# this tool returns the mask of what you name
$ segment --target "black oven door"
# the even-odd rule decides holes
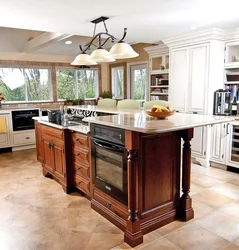
[[[34,120],[31,118],[34,117],[39,116],[39,110],[37,109],[35,110],[20,110],[12,111],[12,117],[13,131],[17,131],[34,129]]]
[[[128,153],[125,147],[106,141],[98,139],[92,138],[92,165],[93,179],[93,183],[95,187],[103,191],[121,202],[126,205],[128,205],[127,180],[127,159]]]

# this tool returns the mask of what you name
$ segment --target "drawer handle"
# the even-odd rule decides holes
[[[78,153],[77,156],[80,156],[80,153]]]
[[[79,141],[79,138],[77,138],[76,141]]]
[[[109,207],[112,207],[112,204],[111,203],[107,203],[105,204]]]
[[[30,137],[25,137],[25,139],[30,139]]]
[[[77,170],[79,170],[83,167],[78,167]]]
[[[81,181],[78,181],[77,184],[81,184]]]

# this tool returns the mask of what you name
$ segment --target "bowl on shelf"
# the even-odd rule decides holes
[[[146,113],[150,116],[154,117],[156,119],[165,119],[165,118],[174,114],[175,114],[176,111],[174,110],[170,112],[151,112],[150,108],[149,110],[146,110]]]

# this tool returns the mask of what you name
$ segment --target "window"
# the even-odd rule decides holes
[[[147,77],[147,64],[134,64],[130,65],[130,78],[131,94],[131,98],[136,100],[140,100],[142,101],[146,99],[146,95]]]
[[[117,99],[122,99],[124,98],[126,89],[125,90],[126,78],[126,72],[125,67],[126,69],[126,64],[124,63],[117,63],[119,64],[114,64],[110,65],[110,70],[111,86],[113,97]]]
[[[57,91],[58,100],[67,99],[84,99],[97,98],[98,96],[98,69],[86,69],[82,70],[68,69],[57,69],[56,73]]]
[[[45,101],[43,100],[49,101],[51,98],[51,91],[50,76],[49,78],[50,71],[49,69],[29,68],[0,68],[0,93],[4,94],[6,98],[6,101]]]

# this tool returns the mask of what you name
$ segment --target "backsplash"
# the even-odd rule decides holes
[[[17,108],[15,109],[24,108],[22,109],[31,108],[40,108],[40,110],[53,109],[59,109],[61,105],[64,105],[64,101],[60,102],[52,102],[36,103],[27,103],[11,104],[6,104],[2,103],[2,109],[6,108],[7,109],[12,109]]]

